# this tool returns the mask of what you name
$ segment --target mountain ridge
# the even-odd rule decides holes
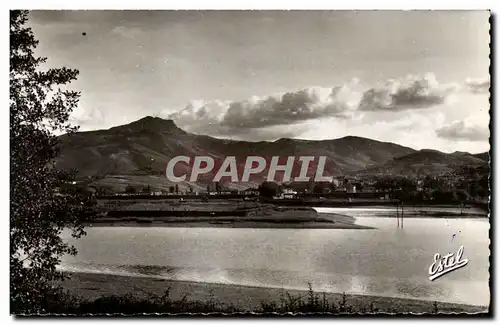
[[[481,157],[489,153],[480,153],[477,157],[467,153],[459,159],[462,155],[443,153],[432,149],[417,150],[397,144],[349,135],[341,138],[322,140],[308,140],[284,138],[273,141],[262,141],[256,142],[215,138],[210,136],[188,133],[177,126],[174,121],[157,117],[148,116],[136,121],[107,129],[81,132],[61,135],[61,156],[55,161],[60,168],[77,168],[79,178],[105,178],[113,175],[150,176],[164,177],[165,187],[172,185],[166,180],[165,171],[167,164],[173,157],[181,155],[191,157],[202,155],[211,156],[216,160],[216,165],[228,156],[237,156],[239,171],[243,166],[245,157],[252,155],[259,155],[269,159],[273,156],[327,156],[325,175],[345,175],[359,172],[370,173],[370,168],[384,168],[390,172],[398,173],[405,168],[396,164],[418,164],[418,155],[431,155],[422,159],[441,160],[449,160],[455,164],[458,160],[464,163],[481,163]],[[198,184],[188,184],[202,189],[216,171],[214,171]],[[267,174],[267,168],[252,181],[257,184],[262,181]],[[179,166],[181,173],[190,173],[190,166]],[[316,166],[312,164],[309,171],[313,173]],[[437,171],[444,169],[436,167]]]

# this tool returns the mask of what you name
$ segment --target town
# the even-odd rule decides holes
[[[180,199],[199,199],[218,198],[249,199],[259,197],[279,201],[283,204],[287,201],[295,201],[299,203],[312,199],[334,203],[342,202],[383,204],[395,200],[414,203],[439,204],[471,203],[487,206],[489,189],[488,170],[484,168],[464,168],[459,172],[439,175],[413,176],[339,176],[333,177],[331,182],[315,182],[313,177],[307,182],[279,182],[265,181],[258,185],[241,190],[234,189],[231,182],[207,181],[202,190],[195,190],[193,186],[180,183],[175,183],[168,186],[168,190],[155,188],[149,185],[143,186],[128,185],[121,191],[107,187],[101,187],[93,185],[88,180],[78,181],[63,185],[59,190],[61,194],[68,192],[81,192],[96,198],[105,198],[112,197],[122,199],[133,198],[152,199],[173,198]]]

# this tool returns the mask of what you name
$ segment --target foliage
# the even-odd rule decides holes
[[[268,198],[273,198],[271,197],[276,196],[281,193],[281,189],[278,183],[265,181],[259,186],[259,190],[260,196]]]
[[[327,189],[331,188],[331,183],[323,182],[318,182],[314,184],[313,189],[313,193],[320,194],[326,193],[327,191]]]
[[[72,235],[78,237],[84,234],[82,223],[91,214],[92,210],[86,197],[77,192],[65,194],[57,193],[57,189],[73,180],[76,172],[65,172],[56,168],[54,161],[59,152],[57,132],[70,133],[77,130],[69,122],[69,115],[77,105],[80,94],[62,87],[77,77],[78,71],[66,68],[42,70],[41,66],[47,59],[35,57],[34,50],[38,43],[31,30],[26,24],[28,17],[28,11],[10,11],[10,128],[11,165],[10,174],[10,277],[11,313],[39,313],[44,312],[47,291],[51,290],[50,282],[62,278],[62,274],[55,269],[63,254],[75,254],[77,250],[63,241],[60,236],[64,228],[72,229]]]
[[[151,293],[143,292],[148,296],[128,294],[120,296],[116,295],[104,296],[94,300],[84,300],[66,293],[59,289],[55,290],[49,295],[45,305],[48,312],[55,314],[89,315],[87,314],[98,315],[123,314],[127,315],[138,314],[163,314],[210,313],[222,314],[244,313],[244,311],[232,305],[227,305],[220,302],[211,294],[209,299],[205,301],[188,300],[188,295],[184,295],[181,299],[171,299],[170,294],[171,289],[167,288],[162,296]],[[273,301],[262,301],[259,308],[254,309],[252,313],[263,314],[272,314],[309,313],[337,315],[348,314],[393,313],[412,312],[401,306],[393,306],[389,307],[385,304],[379,307],[372,303],[366,305],[352,302],[344,292],[337,301],[327,298],[326,293],[316,293],[309,284],[309,290],[305,296],[293,295],[288,292],[283,291],[279,302]],[[435,301],[428,309],[426,313],[440,313],[440,307]]]
[[[128,185],[127,187],[126,185],[125,192],[125,193],[130,194],[134,194],[138,191],[135,189],[136,188],[130,185]]]
[[[486,198],[489,194],[489,176],[486,170],[478,168],[464,168],[462,172],[458,174],[435,176],[428,175],[420,181],[417,190],[417,182],[413,179],[405,177],[384,177],[377,179],[374,185],[377,190],[392,192],[391,197],[405,201],[420,202],[430,200],[444,204],[461,202],[478,198]]]

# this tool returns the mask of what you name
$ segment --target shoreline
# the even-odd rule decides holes
[[[71,294],[86,300],[94,300],[104,296],[133,294],[133,295],[147,300],[151,294],[161,296],[170,287],[170,299],[175,300],[188,299],[186,300],[207,302],[216,301],[225,306],[232,306],[244,311],[259,311],[263,303],[275,303],[279,304],[282,297],[286,297],[287,293],[294,297],[300,296],[303,300],[307,300],[309,292],[304,290],[287,290],[276,288],[257,287],[238,285],[168,280],[159,278],[118,275],[95,273],[81,273],[63,272],[68,275],[70,279],[60,282],[61,286]],[[394,310],[405,313],[431,313],[435,305],[433,301],[404,298],[395,298],[380,296],[372,296],[346,293],[346,302],[356,308],[367,308],[371,305],[375,306],[379,312],[386,312]],[[440,313],[484,313],[488,312],[488,306],[478,306],[454,303],[436,302]],[[342,298],[342,293],[327,293],[315,292],[320,294],[321,299],[325,298],[330,302],[338,303]]]
[[[264,211],[260,214],[236,216],[238,215],[216,215],[217,211],[213,211],[214,215],[204,212],[197,216],[190,216],[182,215],[183,211],[167,211],[178,215],[171,216],[161,215],[162,211],[153,211],[143,210],[141,214],[136,211],[120,211],[124,215],[118,216],[114,216],[104,215],[94,220],[87,222],[84,226],[91,227],[127,227],[131,226],[138,227],[144,227],[203,228],[260,228],[267,229],[271,228],[278,229],[376,229],[373,227],[356,224],[356,218],[351,216],[335,213],[319,213],[311,208],[302,209],[284,208],[274,208],[270,211]]]
[[[106,218],[85,223],[85,227],[159,227],[182,228],[243,228],[266,229],[352,229],[365,230],[376,229],[376,227],[368,226],[356,223],[356,218],[363,218],[363,216],[353,217],[348,215],[335,213],[326,213],[318,212],[316,220],[298,220],[276,219],[254,219],[236,217],[234,218],[191,218],[187,219],[180,217],[157,218],[139,217],[117,218]],[[424,213],[420,211],[404,213],[404,218],[415,219],[470,219],[489,220],[489,215],[467,214],[455,214],[438,212]],[[380,213],[376,215],[366,216],[372,218],[397,218],[396,213]]]
[[[274,215],[271,217],[267,216],[257,217],[236,217],[232,218],[222,217],[203,218],[205,217],[191,218],[172,217],[166,218],[117,218],[114,220],[100,220],[96,222],[85,223],[89,227],[161,227],[184,228],[243,228],[266,229],[377,229],[373,227],[355,224],[356,218],[346,215],[331,213],[315,213],[315,218],[288,218],[281,216]]]
[[[292,223],[281,223],[259,222],[247,222],[241,221],[230,223],[214,223],[198,221],[200,222],[157,222],[153,221],[145,223],[143,222],[121,221],[117,221],[115,222],[103,222],[85,223],[85,227],[156,227],[179,228],[242,228],[265,229],[353,229],[364,230],[377,229],[373,227],[353,224],[331,223],[326,222]]]
[[[159,227],[182,228],[243,228],[266,229],[375,229],[377,228],[356,223],[356,218],[348,214],[350,209],[357,210],[362,209],[369,213],[370,210],[382,210],[370,216],[376,218],[398,218],[397,209],[380,206],[365,207],[361,206],[346,207],[337,212],[319,211],[323,207],[273,207],[256,205],[256,209],[263,209],[249,213],[229,207],[222,210],[220,206],[208,205],[185,207],[181,210],[177,207],[164,205],[142,206],[140,210],[133,209],[111,210],[105,212],[95,219],[86,223],[85,227]],[[407,206],[403,213],[403,218],[468,219],[489,219],[489,214],[481,213],[476,210],[459,212],[432,210],[437,207],[413,206]]]

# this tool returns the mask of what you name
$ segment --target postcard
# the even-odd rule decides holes
[[[321,315],[334,317],[351,313],[368,318],[378,314],[404,315],[485,314],[490,312],[490,60],[490,11],[453,11],[227,10],[16,10],[10,12],[10,308],[13,315],[224,315]]]

